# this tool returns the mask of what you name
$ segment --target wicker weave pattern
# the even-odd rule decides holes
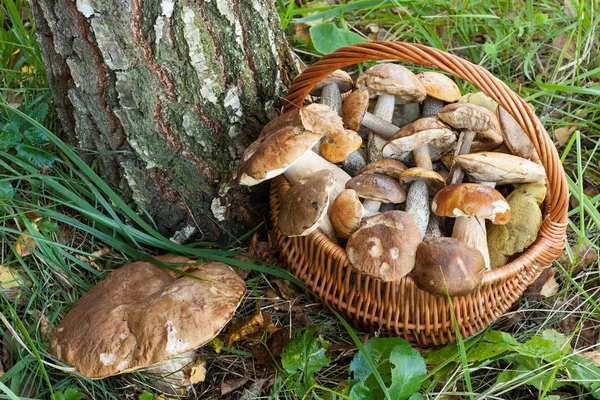
[[[345,251],[318,230],[306,237],[288,238],[275,229],[285,266],[296,276],[303,281],[323,300],[338,310],[355,325],[369,331],[379,330],[382,334],[402,336],[410,341],[422,344],[441,344],[455,340],[452,318],[452,307],[463,336],[472,335],[496,319],[512,305],[545,266],[550,265],[564,247],[568,201],[568,190],[562,166],[557,151],[540,122],[523,100],[485,69],[453,55],[422,45],[397,42],[371,42],[341,48],[312,65],[295,79],[287,97],[283,112],[302,105],[312,87],[334,70],[353,64],[369,60],[397,60],[415,63],[450,73],[473,84],[504,107],[517,121],[529,136],[547,173],[548,194],[545,202],[544,219],[537,240],[519,258],[500,268],[486,273],[481,289],[466,296],[452,298],[452,305],[444,298],[430,295],[418,289],[409,277],[393,282],[380,282],[355,270],[346,259]],[[274,227],[276,227],[279,210],[279,199],[290,186],[284,177],[279,177],[272,181],[270,202]]]

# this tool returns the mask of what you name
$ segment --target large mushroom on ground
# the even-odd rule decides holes
[[[273,120],[263,128],[258,139],[249,146],[244,153],[238,167],[238,180],[241,185],[252,186],[282,174],[289,180],[292,185],[301,179],[317,171],[325,169],[332,171],[335,183],[333,191],[333,197],[343,189],[345,184],[351,177],[340,168],[313,152],[311,148],[320,141],[323,136],[332,133],[346,134],[341,119],[337,113],[327,106],[320,104],[312,104],[303,108],[290,111]]]
[[[417,248],[421,241],[421,236],[411,215],[402,211],[388,211],[364,219],[359,229],[353,233],[348,242],[346,248],[347,257],[351,264],[359,271],[384,281],[393,281],[401,279],[409,273],[414,267]]]
[[[440,238],[431,239],[419,245],[416,256],[415,267],[411,273],[412,279],[419,288],[431,294],[438,296],[462,296],[470,293],[480,286],[485,269],[485,263],[481,252],[471,247],[466,243],[454,238]]]
[[[289,237],[300,236],[306,236],[319,228],[328,236],[336,242],[336,237],[327,213],[331,199],[331,193],[333,186],[333,173],[328,170],[320,170],[302,179],[289,189],[281,198],[280,209],[278,220],[278,227],[282,234]]]
[[[230,320],[244,295],[246,290],[245,282],[226,264],[215,262],[199,264],[183,257],[164,256],[156,258],[163,262],[186,263],[182,270],[200,279],[180,275],[146,262],[135,262],[117,269],[96,285],[69,310],[57,328],[50,344],[50,350],[60,360],[75,367],[78,372],[87,377],[97,379],[145,368],[178,356],[192,358],[193,351],[213,339]]]
[[[399,65],[389,64],[378,64],[370,68],[361,75],[357,80],[357,88],[367,88],[371,97],[378,96],[374,111],[375,115],[387,120],[391,122],[395,104],[418,103],[425,99],[426,95],[425,89],[413,73],[409,70]],[[369,161],[373,161],[382,157],[381,150],[386,140],[372,132],[369,135]]]
[[[453,230],[452,237],[467,243],[472,247],[480,251],[485,261],[486,269],[490,269],[490,265],[486,233],[485,219],[489,220],[494,224],[505,224],[509,221],[511,213],[509,205],[500,192],[488,186],[470,183],[448,185],[437,193],[432,202],[432,211],[439,216],[456,218]]]

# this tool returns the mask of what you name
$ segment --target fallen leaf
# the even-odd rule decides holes
[[[244,390],[244,394],[240,398],[240,400],[248,400],[260,398],[261,393],[272,386],[275,382],[275,378],[276,377],[272,376],[268,378],[259,379],[255,380],[250,386],[249,388]]]
[[[16,271],[5,266],[0,264],[0,287],[4,289],[9,289],[21,286],[20,285],[20,278]]]
[[[193,385],[204,381],[206,377],[206,365],[205,361],[200,361],[197,365],[193,366],[189,371],[187,375],[190,384]]]
[[[105,247],[101,249],[94,252],[89,255],[91,256],[76,255],[77,258],[82,261],[91,265],[92,267],[98,271],[102,272],[104,269],[99,263],[94,260],[102,257],[110,253],[111,249],[109,247]]]
[[[227,335],[226,343],[229,348],[232,343],[245,340],[264,331],[265,326],[269,326],[270,318],[269,314],[259,311],[249,317],[243,318],[234,322]]]
[[[294,34],[300,39],[308,43],[310,43],[311,39],[310,34],[310,25],[309,25],[305,23],[295,23],[294,26]]]
[[[568,33],[564,33],[558,35],[553,39],[552,46],[558,50],[556,51],[564,51],[563,55],[564,54],[567,59],[572,59],[576,51],[576,47],[575,40],[572,39]]]
[[[220,388],[221,396],[227,395],[243,386],[248,382],[250,378],[247,374],[239,378],[226,380],[221,383]]]
[[[540,295],[547,298],[552,296],[558,293],[558,289],[559,287],[557,282],[555,278],[554,277],[554,273],[551,274],[553,275],[549,277],[545,282],[542,287],[540,291]]]
[[[222,340],[217,337],[214,337],[210,342],[210,343],[213,347],[215,352],[218,354],[219,354],[224,344]]]
[[[600,350],[596,350],[594,351],[584,352],[578,353],[578,355],[587,359],[593,362],[596,366],[600,367]]]
[[[271,283],[274,288],[279,295],[279,297],[285,300],[293,300],[300,296],[300,295],[293,287],[290,281],[277,278],[272,280],[271,279]]]
[[[555,137],[559,145],[563,145],[567,143],[572,133],[576,130],[576,126],[564,126],[555,129],[554,132]]]
[[[290,340],[289,331],[283,328],[278,328],[274,332],[270,334],[266,343],[261,343],[253,348],[252,352],[258,365],[267,365],[274,361],[279,365],[281,361],[281,355],[285,347],[286,343]]]
[[[33,249],[37,248],[37,245],[33,237],[29,235],[29,230],[25,230],[23,235],[20,235],[15,245],[15,250],[19,256],[24,257],[32,254]],[[38,230],[34,222],[33,226],[36,231]]]

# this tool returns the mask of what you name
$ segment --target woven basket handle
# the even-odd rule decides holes
[[[539,247],[536,252],[540,257],[535,260],[542,265],[550,265],[564,247],[568,204],[568,188],[561,163],[556,149],[541,123],[525,102],[502,82],[485,69],[461,58],[434,48],[418,44],[399,42],[378,42],[374,41],[340,48],[312,65],[295,78],[284,102],[283,113],[302,105],[310,90],[320,81],[335,70],[354,64],[371,60],[396,60],[415,63],[452,74],[472,84],[492,98],[509,112],[529,136],[546,171],[549,189],[546,205],[545,216],[537,243]]]

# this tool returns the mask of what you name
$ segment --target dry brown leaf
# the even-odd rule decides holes
[[[596,350],[594,351],[584,352],[578,353],[578,355],[587,359],[591,361],[598,367],[600,367],[600,350]]]
[[[563,145],[567,143],[567,142],[571,136],[572,133],[576,130],[576,126],[565,126],[555,129],[554,134],[557,141],[559,145]]]
[[[16,271],[5,266],[0,264],[0,287],[7,289],[15,288],[20,286],[19,282],[20,280],[19,276]]]
[[[23,235],[20,235],[15,245],[15,250],[19,256],[24,257],[32,254],[32,250],[38,247],[33,237],[29,236],[29,230],[25,230]],[[37,225],[33,224],[34,229],[37,231]]]
[[[206,377],[206,365],[205,361],[201,361],[196,365],[192,367],[187,375],[188,375],[188,379],[190,384],[193,385],[204,381]]]
[[[540,295],[547,298],[552,296],[558,293],[558,289],[559,287],[557,282],[554,276],[554,272],[544,283],[540,291]]]
[[[294,34],[300,39],[308,43],[310,43],[311,39],[310,34],[310,25],[303,23],[295,23],[294,26]]]
[[[101,249],[94,252],[89,255],[91,256],[76,255],[77,258],[82,261],[89,264],[95,269],[98,271],[102,272],[104,270],[100,264],[93,260],[100,258],[110,253],[111,249],[109,247],[105,247]]]
[[[249,381],[250,377],[249,375],[245,375],[239,378],[227,380],[221,383],[220,388],[221,396],[227,395],[243,386]]]
[[[270,316],[266,313],[259,311],[248,317],[235,321],[228,333],[226,339],[227,347],[230,347],[232,343],[245,340],[258,333],[264,331],[265,326],[269,324],[270,320]]]
[[[281,355],[287,343],[290,339],[289,331],[286,329],[278,328],[270,334],[266,344],[260,344],[254,347],[252,351],[258,365],[267,365],[274,361],[279,364]]]
[[[570,34],[566,33],[557,35],[553,40],[552,45],[558,51],[563,51],[564,49],[564,54],[567,59],[572,59],[575,53],[576,49],[576,45],[574,39],[570,38]]]

